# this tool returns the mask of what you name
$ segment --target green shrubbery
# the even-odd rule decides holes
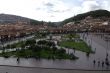
[[[31,57],[38,58],[41,59],[39,58],[54,59],[76,59],[77,57],[73,55],[67,54],[65,49],[61,48],[63,49],[58,49],[55,47],[55,43],[50,41],[42,40],[41,40],[36,43],[36,40],[32,39],[29,39],[29,40],[16,43],[11,45],[8,45],[4,48],[22,48],[20,49],[16,49],[16,51],[8,52],[4,52],[0,54],[0,56],[3,56],[7,58],[11,56],[20,57],[30,58]],[[29,47],[26,47],[27,46]]]

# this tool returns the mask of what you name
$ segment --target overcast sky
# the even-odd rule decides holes
[[[37,20],[52,21],[61,21],[68,18],[78,14],[93,10],[102,9],[109,10],[110,12],[110,0],[0,0],[0,13],[10,14],[19,15],[25,17],[32,18]]]

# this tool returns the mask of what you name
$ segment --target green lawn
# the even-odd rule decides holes
[[[79,38],[81,37],[77,34],[67,34],[63,37],[66,38]]]
[[[16,51],[8,52],[0,53],[0,56],[3,57],[7,58],[12,56],[15,57],[20,57],[24,58],[29,57],[38,57],[48,59],[77,59],[78,57],[67,54],[65,52],[63,53],[58,51],[60,50],[57,50],[54,54],[53,51],[45,50],[40,51],[36,52],[34,52],[31,50],[27,49],[27,50]]]
[[[90,52],[88,53],[92,52],[91,48],[83,41],[78,42],[72,41],[63,41],[58,44],[62,47],[75,48],[75,50],[77,50],[85,52]]]
[[[4,49],[1,54],[0,52],[0,56],[6,57],[7,58],[12,56],[15,57],[21,57],[26,58],[24,57],[28,58],[26,57],[32,57],[36,58],[36,57],[40,58],[53,59],[76,59],[78,58],[74,55],[71,55],[67,53],[66,54],[66,50],[62,48],[63,49],[59,49],[55,47],[54,42],[42,40],[38,42],[37,41],[37,46],[35,40],[26,40],[28,41],[24,41],[12,44],[5,47],[6,48],[11,48],[9,47],[14,48],[18,48],[19,47],[23,49],[14,51],[9,52],[5,52]],[[24,47],[27,49],[22,48]],[[29,45],[28,46],[28,47],[25,46]]]

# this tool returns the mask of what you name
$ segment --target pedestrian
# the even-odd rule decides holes
[[[88,52],[87,51],[86,56],[89,57],[90,53]]]
[[[105,61],[105,63],[108,67],[110,65],[109,62],[110,61]]]
[[[20,58],[18,56],[17,60],[18,64],[20,62]]]
[[[104,61],[102,61],[102,67],[104,67]]]
[[[106,58],[108,58],[108,53],[106,53]]]
[[[108,62],[108,57],[106,57],[105,60],[105,62]]]
[[[108,69],[109,65],[109,61],[105,61],[106,68]]]
[[[94,59],[93,62],[95,66],[96,61]]]
[[[98,68],[100,65],[100,61],[98,61]]]
[[[74,54],[75,52],[75,48],[73,48],[74,50]]]

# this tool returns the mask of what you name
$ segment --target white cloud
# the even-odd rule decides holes
[[[110,4],[110,1],[106,0],[103,0],[101,6],[102,8],[110,11],[110,6],[109,8]]]
[[[38,20],[53,21],[60,21],[73,16],[77,14],[83,13],[91,10],[102,9],[110,10],[109,5],[110,5],[110,1],[108,0],[81,0],[75,1],[77,0],[73,1],[75,0],[68,0],[66,1],[70,1],[74,3],[67,2],[67,3],[63,1],[65,0],[0,0],[0,13],[4,13],[18,15],[31,18]],[[68,4],[69,3],[71,4]],[[78,4],[75,4],[76,3]]]
[[[92,0],[87,0],[83,2],[82,5],[82,12],[87,12],[88,11],[100,9],[100,5],[96,2],[98,1]]]
[[[81,7],[80,5],[81,9],[80,7],[81,11],[79,12],[82,13],[94,10],[102,9],[109,10],[110,12],[109,4],[110,6],[110,1],[108,0],[78,0],[82,2]]]

